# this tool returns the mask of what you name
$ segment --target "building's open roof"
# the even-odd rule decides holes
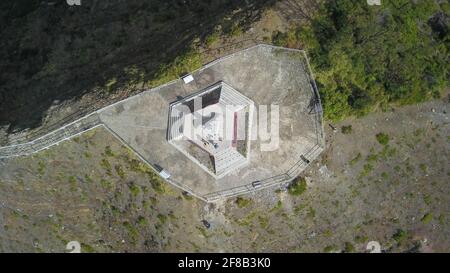
[[[245,141],[245,145],[249,146],[249,134],[244,131],[251,127],[251,119],[246,119],[246,115],[252,116],[253,108],[253,102],[225,83],[220,81],[185,98],[180,99],[170,105],[168,124],[168,140],[172,145],[215,178],[219,178],[236,169],[248,163],[249,148],[244,153],[238,150],[237,143],[238,131],[240,131],[241,140]]]

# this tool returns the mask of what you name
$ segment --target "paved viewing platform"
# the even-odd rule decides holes
[[[300,174],[324,150],[324,140],[321,104],[306,56],[304,51],[282,48],[266,45],[257,45],[214,61],[191,73],[193,80],[186,84],[182,79],[175,80],[159,87],[148,90],[106,107],[31,142],[0,148],[0,158],[5,157],[28,155],[37,151],[48,148],[84,131],[101,126],[111,132],[124,144],[136,152],[138,156],[158,172],[164,170],[164,178],[170,183],[206,201],[211,201],[289,182]],[[234,149],[215,154],[217,162],[213,162],[213,171],[206,169],[205,156],[185,152],[168,141],[168,127],[170,123],[170,106],[222,81],[254,104],[254,115],[251,119],[236,127],[243,131],[251,131],[254,137],[249,137],[248,145],[241,149],[242,153],[233,153]],[[278,146],[272,150],[263,148],[273,139],[261,139],[258,128],[261,106],[267,106],[267,116],[269,127],[273,109],[278,109]],[[214,175],[218,171],[214,166],[223,166],[217,168],[231,168],[223,171],[226,175]],[[235,93],[231,92],[224,95],[222,101],[231,100]],[[240,161],[237,167],[226,165],[233,160]],[[240,154],[245,163],[237,159]],[[206,145],[203,150],[209,151]]]

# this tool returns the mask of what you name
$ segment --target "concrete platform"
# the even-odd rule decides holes
[[[101,121],[106,127],[134,150],[151,165],[163,167],[171,176],[168,181],[198,197],[207,201],[213,201],[219,198],[227,197],[289,181],[294,178],[311,162],[319,155],[323,148],[323,128],[320,101],[310,72],[305,53],[298,50],[285,49],[266,45],[258,45],[215,61],[192,73],[195,80],[187,84],[180,79],[154,89],[149,90],[107,107],[98,112]],[[260,139],[250,141],[251,149],[249,164],[217,180],[169,143],[166,138],[169,110],[169,105],[180,97],[187,96],[220,81],[225,82],[247,97],[254,101],[257,113],[261,105],[267,105],[270,114],[270,104],[279,105],[279,147],[272,151],[261,151],[261,145],[267,142]],[[259,122],[253,122],[254,127]]]

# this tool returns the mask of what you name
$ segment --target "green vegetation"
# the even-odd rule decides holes
[[[246,199],[242,197],[237,197],[235,202],[239,208],[243,208],[246,207],[251,204],[251,199]]]
[[[102,188],[107,189],[107,190],[112,188],[112,183],[106,180],[106,179],[102,179],[101,178],[100,183],[102,187]]]
[[[428,172],[428,168],[426,164],[422,163],[419,165],[419,167],[424,174],[426,174]]]
[[[129,235],[132,239],[134,241],[139,237],[139,233],[137,229],[131,224],[127,221],[126,221],[122,223],[124,227],[127,231]]]
[[[42,176],[45,172],[45,168],[46,166],[44,162],[43,161],[39,161],[38,164],[38,173]]]
[[[87,253],[92,253],[96,252],[94,248],[90,245],[83,243],[79,244],[81,245],[81,251]]]
[[[144,84],[145,72],[144,70],[139,68],[136,65],[132,65],[132,66],[124,68],[124,71],[126,76],[127,82],[129,85],[133,85]]]
[[[367,163],[363,165],[363,169],[360,174],[361,177],[364,177],[368,175],[374,168],[373,164]]]
[[[140,187],[134,184],[131,184],[129,187],[131,193],[133,197],[136,197],[140,192]]]
[[[236,23],[232,25],[229,31],[229,35],[232,37],[237,37],[241,35],[242,35],[243,31],[241,26],[238,24]]]
[[[299,47],[300,43],[301,35],[300,29],[294,28],[292,28],[285,33],[284,33],[280,31],[277,31],[273,33],[272,38],[272,43],[277,46],[279,46],[293,48]]]
[[[288,193],[292,195],[296,196],[300,195],[306,191],[307,186],[306,181],[304,177],[297,177],[288,187]]]
[[[149,180],[153,189],[154,189],[156,193],[162,194],[165,193],[165,188],[163,183],[157,175],[152,172],[149,172],[150,180]]]
[[[408,235],[406,231],[400,229],[399,228],[393,236],[393,239],[398,243],[402,243],[407,237]]]
[[[450,6],[446,0],[441,2],[424,0],[412,1],[407,0],[385,1],[380,7],[368,6],[366,1],[350,0],[348,1],[323,1],[315,17],[311,19],[310,24],[297,31],[310,55],[312,64],[316,73],[316,78],[324,108],[325,118],[332,120],[338,120],[350,115],[362,115],[378,107],[384,107],[387,103],[394,102],[401,104],[409,104],[423,101],[433,97],[438,97],[442,91],[449,83],[449,68],[448,57],[449,43],[448,26],[445,22],[445,14],[449,14]],[[276,34],[274,44],[285,44],[286,36]]]
[[[116,156],[115,155],[111,149],[111,148],[110,146],[106,146],[105,149],[105,155],[112,157]]]
[[[71,191],[76,191],[77,187],[77,181],[75,176],[69,176],[68,180],[69,182]]]
[[[376,138],[379,143],[383,145],[387,145],[389,141],[389,136],[387,134],[383,133],[378,133],[376,136]]]
[[[277,204],[271,209],[268,211],[271,213],[278,210],[282,208],[283,204],[282,204],[281,200],[278,200]]]
[[[365,236],[361,236],[357,235],[355,238],[355,242],[361,244],[366,243],[368,240],[369,239],[368,236],[364,235]]]
[[[426,205],[430,205],[432,201],[432,199],[430,195],[425,195],[424,194],[423,199]]]
[[[366,159],[367,162],[376,162],[378,159],[378,154],[369,154]]]
[[[179,55],[174,61],[169,64],[161,66],[158,71],[154,75],[153,79],[149,83],[150,86],[153,87],[161,85],[170,81],[179,78],[183,74],[200,68],[202,64],[201,60],[200,55],[196,50],[190,49],[183,54]]]
[[[146,226],[148,225],[148,221],[145,217],[141,216],[139,216],[137,220],[137,223],[141,226]]]
[[[344,248],[344,252],[349,253],[351,253],[355,251],[354,245],[349,242],[345,242]]]
[[[125,172],[122,167],[123,166],[117,165],[115,167],[116,172],[118,175],[122,180],[125,179]]]
[[[305,204],[300,204],[294,207],[294,212],[295,214],[299,214],[306,206]]]
[[[220,36],[220,32],[219,28],[215,28],[215,30],[209,35],[205,38],[205,43],[207,47],[211,46],[217,42],[219,40]]]
[[[323,251],[326,253],[328,253],[337,252],[337,248],[336,245],[328,245],[330,246],[326,246]]]
[[[307,216],[310,218],[314,218],[316,214],[316,211],[313,209],[315,208],[309,207],[309,209],[307,213]]]
[[[118,78],[114,77],[110,79],[106,82],[105,86],[106,90],[110,92],[111,91],[112,91],[117,82],[117,79]]]
[[[431,213],[427,213],[422,217],[421,221],[422,223],[427,224],[433,219],[433,214]]]
[[[100,164],[105,170],[108,175],[111,175],[111,165],[109,161],[105,158],[101,160]]]
[[[84,177],[84,182],[88,183],[92,183],[93,181],[91,177],[87,174],[85,174]]]
[[[246,216],[244,218],[236,219],[236,221],[240,226],[247,227],[251,225],[252,225],[254,219],[257,215],[257,211],[255,209],[254,211],[250,213]]]
[[[269,223],[269,219],[266,217],[262,216],[258,216],[258,220],[261,228],[266,229],[268,227]]]
[[[198,226],[196,227],[197,229],[201,234],[204,238],[208,238],[212,235],[209,235],[206,229],[202,227],[198,227]]]
[[[160,224],[165,224],[167,221],[167,216],[162,214],[158,214],[157,216],[158,220],[162,223]]]

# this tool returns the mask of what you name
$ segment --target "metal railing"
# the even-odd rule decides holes
[[[15,144],[8,146],[0,147],[0,158],[4,158],[20,156],[24,156],[32,154],[48,148],[68,139],[72,138],[96,127],[102,124],[97,113],[94,113],[89,115],[70,123],[63,126],[53,131],[28,142],[20,144]]]

